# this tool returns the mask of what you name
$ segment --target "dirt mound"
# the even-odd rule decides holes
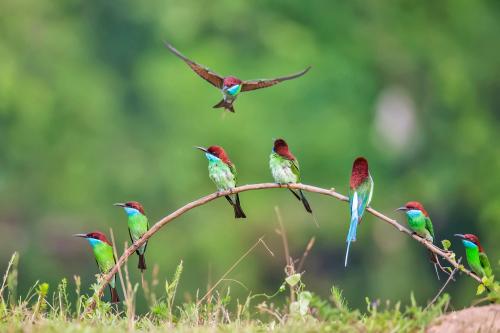
[[[439,333],[462,332],[477,332],[486,333],[493,332],[497,333],[500,332],[500,304],[469,308],[459,311],[455,311],[439,317],[431,323],[426,332],[429,333]]]

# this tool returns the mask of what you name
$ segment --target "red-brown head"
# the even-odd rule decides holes
[[[369,178],[369,173],[368,164],[367,160],[363,157],[359,157],[354,160],[350,181],[350,187],[351,189],[355,189],[364,181]]]
[[[414,201],[409,201],[411,202],[407,202],[404,206],[397,208],[397,210],[405,211],[414,210],[418,210],[422,212],[426,217],[429,217],[429,215],[427,211],[426,211],[424,207],[420,202]]]
[[[226,87],[232,87],[232,86],[241,84],[242,82],[241,80],[235,77],[230,76],[225,78],[224,78],[223,82],[223,86]]]
[[[273,152],[274,152],[284,158],[285,158],[289,160],[296,160],[295,156],[291,153],[287,144],[284,139],[279,138],[274,141]]]
[[[89,240],[97,240],[105,243],[111,246],[112,246],[111,242],[108,240],[104,233],[98,231],[94,231],[86,234],[76,234],[73,236],[78,237],[85,238]]]
[[[212,156],[214,156],[221,160],[226,164],[229,165],[233,165],[224,149],[220,146],[218,146],[214,145],[207,148],[201,147],[195,147],[198,149]]]
[[[127,213],[136,211],[142,214],[143,215],[145,215],[145,211],[144,208],[139,202],[135,201],[128,201],[130,202],[120,203],[116,203],[113,205],[117,206],[122,207],[125,209]]]
[[[468,241],[474,244],[478,247],[479,251],[480,252],[484,252],[484,250],[481,244],[480,243],[479,239],[476,235],[472,234],[455,234],[454,236],[461,238],[463,240]],[[467,246],[467,245],[464,241],[464,245]]]

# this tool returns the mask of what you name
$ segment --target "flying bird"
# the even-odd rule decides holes
[[[236,186],[237,174],[236,167],[229,159],[228,155],[222,147],[218,146],[211,146],[207,148],[201,147],[194,147],[204,152],[208,160],[208,166],[209,176],[214,183],[219,191],[224,191],[232,189]],[[247,218],[241,207],[240,203],[239,194],[237,193],[224,196],[234,209],[235,218]]]
[[[101,272],[104,274],[108,272],[115,266],[116,260],[114,256],[112,245],[111,243],[102,232],[96,231],[91,233],[83,234],[76,234],[73,236],[87,239],[92,249],[98,266]],[[119,297],[116,288],[116,274],[109,283],[112,303],[119,303]]]
[[[492,276],[493,272],[487,256],[482,246],[481,245],[478,237],[472,234],[456,234],[454,235],[462,239],[462,242],[465,247],[466,257],[468,264],[472,270],[477,275],[481,278],[487,277],[488,278]]]
[[[284,139],[275,139],[269,162],[270,169],[275,182],[279,184],[300,183],[300,174],[299,163],[295,156],[291,153],[287,144]],[[302,202],[306,211],[312,214],[312,210],[302,190],[299,189],[297,194],[293,189],[289,188],[289,189],[298,200]]]
[[[310,66],[298,73],[287,76],[279,77],[271,79],[245,80],[241,80],[233,76],[224,77],[205,67],[187,58],[170,44],[166,42],[165,45],[172,53],[181,59],[197,74],[222,92],[223,98],[220,102],[213,106],[213,108],[223,108],[231,112],[235,112],[233,105],[240,92],[244,92],[269,87],[284,81],[297,78],[305,74],[311,68]]]
[[[118,206],[123,208],[128,218],[128,227],[129,233],[132,243],[136,242],[149,230],[149,226],[148,219],[145,213],[143,206],[138,202],[134,201],[123,203],[116,203],[113,205]],[[143,272],[146,268],[145,253],[147,246],[147,241],[142,246],[138,248],[136,252],[139,257],[138,268]]]
[[[411,201],[396,210],[405,211],[409,227],[414,233],[432,243],[433,243],[435,237],[433,225],[428,213],[420,202],[415,201]],[[438,280],[440,279],[438,272],[438,266],[441,268],[437,255],[429,250],[430,260],[433,262],[436,273]]]
[[[345,260],[345,267],[347,267],[349,251],[351,242],[356,240],[356,234],[358,225],[361,221],[366,208],[368,207],[371,201],[373,192],[374,183],[368,168],[368,163],[366,159],[362,157],[359,157],[354,160],[350,181],[349,199],[350,215],[350,224],[348,234],[346,239],[347,245]]]

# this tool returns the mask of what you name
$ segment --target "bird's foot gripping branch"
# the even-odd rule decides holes
[[[348,202],[349,198],[337,192],[333,189],[326,189],[314,186],[299,183],[287,184],[266,183],[250,184],[236,187],[226,191],[216,192],[203,197],[188,203],[158,221],[133,244],[125,250],[112,269],[104,276],[102,284],[97,292],[101,295],[107,284],[111,281],[120,268],[136,250],[148,242],[147,241],[163,227],[185,213],[197,207],[208,203],[220,197],[247,191],[271,189],[287,188],[315,193],[332,197],[341,201]],[[452,267],[460,270],[483,286],[483,280],[470,271],[464,268],[455,258],[455,254],[446,248],[442,249],[406,228],[394,219],[390,218],[371,207],[367,207],[366,211],[380,220],[389,224],[401,232],[406,234],[425,247],[432,253],[438,257],[447,261]],[[93,305],[92,301],[87,308],[89,311]]]

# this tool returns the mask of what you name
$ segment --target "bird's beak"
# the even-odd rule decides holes
[[[206,153],[207,152],[208,152],[207,148],[202,147],[198,146],[197,146],[193,148],[198,149]]]
[[[465,236],[462,234],[454,234],[454,236],[464,239],[465,239]]]
[[[407,211],[408,210],[405,206],[401,206],[403,207],[400,207],[394,210],[397,211]]]
[[[76,237],[87,238],[87,235],[85,234],[75,234],[72,236]]]
[[[121,207],[126,207],[126,204],[124,203],[115,203],[112,205],[116,206]]]

